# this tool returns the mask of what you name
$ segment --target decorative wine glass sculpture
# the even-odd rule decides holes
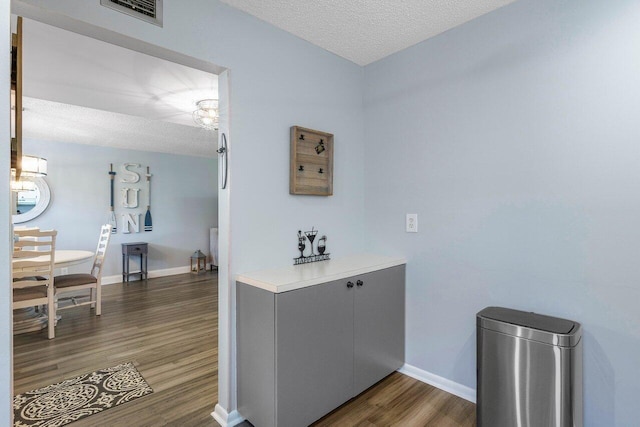
[[[306,231],[305,234],[307,238],[310,242],[310,248],[311,252],[310,256],[312,256],[314,255],[313,248],[313,242],[318,232],[318,230],[314,230],[313,226],[311,231]]]
[[[298,249],[300,252],[301,253],[300,258],[303,258],[304,256],[303,252],[306,247],[305,242],[305,237],[299,229],[298,234],[298,238],[299,242],[298,245]]]
[[[327,238],[326,235],[324,235],[319,239],[318,244],[318,251],[320,255],[323,255],[326,249],[326,242]]]
[[[302,258],[304,257],[303,253],[305,248],[306,248],[305,241],[305,237],[304,236],[300,238],[299,239],[298,248],[301,254],[300,258]]]

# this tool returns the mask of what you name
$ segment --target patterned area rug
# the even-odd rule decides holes
[[[36,426],[41,427],[56,427],[63,426],[80,419],[149,394],[153,391],[132,363],[125,363],[114,367],[100,370],[55,384],[15,396],[13,401],[14,413],[14,427]]]

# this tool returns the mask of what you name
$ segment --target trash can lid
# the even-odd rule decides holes
[[[574,346],[581,339],[581,327],[579,323],[570,320],[543,315],[531,312],[527,312],[501,307],[488,307],[477,313],[477,325],[483,328],[493,330],[522,338],[530,339],[550,344],[564,346]]]

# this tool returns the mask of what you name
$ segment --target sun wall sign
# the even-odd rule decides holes
[[[144,232],[152,231],[151,198],[150,184],[151,176],[149,167],[144,168],[140,163],[127,162],[121,165],[119,175],[119,181],[115,176],[119,174],[113,170],[113,164],[111,164],[109,172],[110,184],[110,199],[109,222],[112,227],[112,233],[118,233],[118,224],[116,212],[116,205],[115,197],[116,195],[115,186],[116,180],[119,184],[119,198],[118,209],[120,212],[120,229],[123,234],[140,233],[141,218],[144,213]],[[141,205],[141,199],[146,198],[146,212]],[[146,186],[144,180],[142,180],[143,175],[146,179]]]

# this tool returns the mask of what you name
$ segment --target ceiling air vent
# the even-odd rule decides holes
[[[162,4],[163,0],[100,0],[100,4],[131,16],[145,21],[162,27]]]

